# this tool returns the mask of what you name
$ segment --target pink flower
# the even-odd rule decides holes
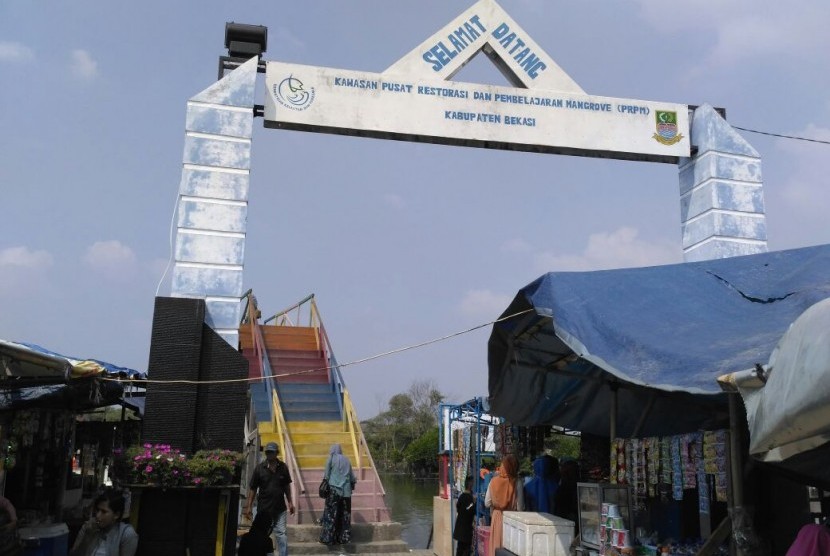
[[[202,482],[202,479],[198,477],[196,478],[195,478],[193,482],[198,485],[199,484]]]
[[[153,467],[151,465],[147,465],[144,470],[146,473],[150,473],[153,471]]]

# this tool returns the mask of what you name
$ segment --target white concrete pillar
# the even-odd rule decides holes
[[[171,291],[173,297],[203,298],[206,302],[206,322],[234,348],[238,346],[238,329],[242,308],[239,297],[243,292],[243,276],[254,103],[258,58],[252,58],[188,101],[182,175],[179,192],[175,260]]]
[[[690,262],[767,252],[767,241],[760,154],[748,143],[710,105],[702,105],[695,110],[691,120],[691,143],[696,152],[691,158],[682,158],[679,163],[679,175],[681,202],[682,246],[685,261]]]

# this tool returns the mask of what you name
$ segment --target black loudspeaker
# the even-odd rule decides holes
[[[168,444],[190,454],[201,449],[228,449],[241,451],[243,447],[244,421],[248,408],[247,386],[248,363],[244,356],[204,323],[205,303],[200,299],[157,297],[155,303],[148,372],[149,380],[190,380],[193,384],[148,383],[142,436],[143,442]],[[199,382],[233,380],[215,384]]]

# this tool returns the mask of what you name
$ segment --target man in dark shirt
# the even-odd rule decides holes
[[[252,507],[254,499],[258,492],[257,505],[257,512],[268,512],[271,516],[273,523],[273,532],[276,537],[280,556],[287,556],[287,542],[286,525],[287,521],[286,504],[289,513],[293,515],[295,510],[291,498],[290,483],[292,482],[287,465],[277,458],[278,448],[276,443],[270,442],[265,447],[266,460],[255,467],[250,480],[246,506],[244,514],[248,519],[252,519]]]

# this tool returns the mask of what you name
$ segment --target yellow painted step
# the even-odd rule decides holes
[[[275,442],[279,447],[279,435],[274,432],[264,433],[260,430],[260,446],[264,448],[265,445],[270,442]]]
[[[274,432],[274,425],[272,421],[266,421],[262,422],[257,422],[257,428],[260,435]]]
[[[292,421],[287,423],[287,426],[291,434],[306,432],[345,432],[345,427],[342,421]]]
[[[315,432],[313,433],[304,432],[300,433],[290,433],[293,444],[317,444],[324,445],[328,447],[335,443],[341,444],[341,446],[352,445],[352,437],[350,433],[336,432]]]

